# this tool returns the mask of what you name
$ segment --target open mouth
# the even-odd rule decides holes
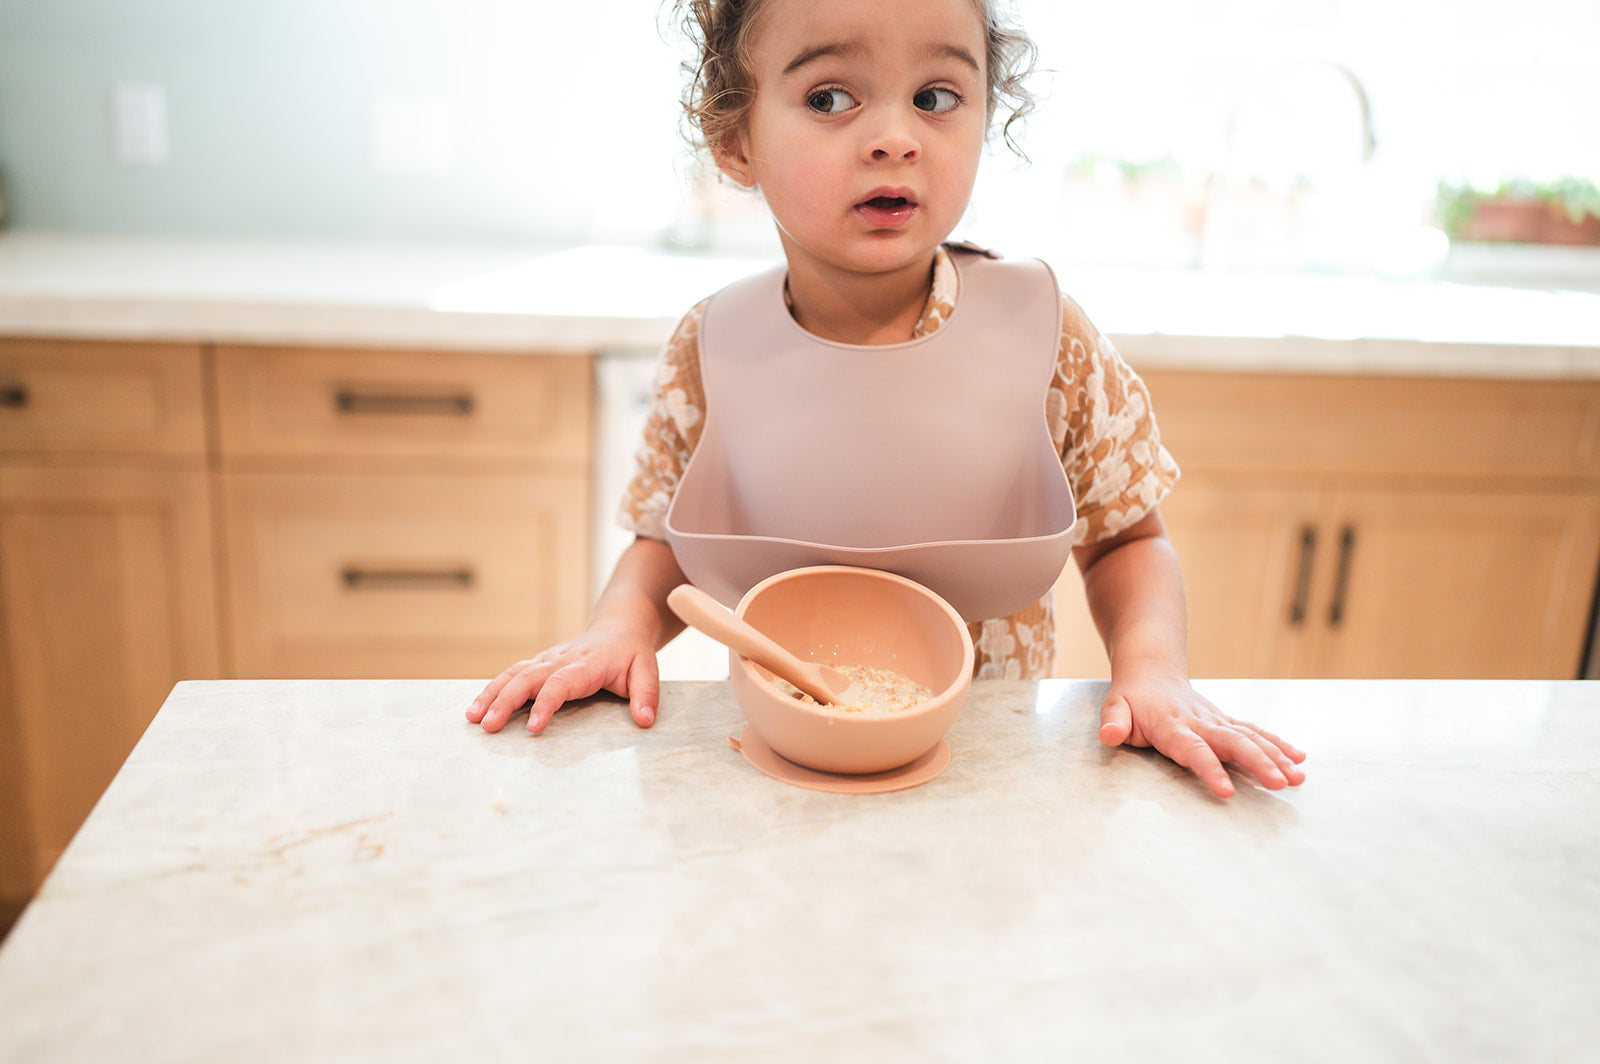
[[[893,189],[884,189],[857,204],[856,210],[870,225],[880,228],[897,228],[908,224],[918,211],[919,205],[911,196],[899,194]]]

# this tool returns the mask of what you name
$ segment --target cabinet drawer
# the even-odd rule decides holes
[[[588,609],[587,482],[583,477],[372,475],[237,473],[224,476],[233,674],[244,677],[485,677],[581,629]]]
[[[202,455],[206,441],[201,352],[198,346],[0,338],[0,451],[15,453],[128,453],[178,455]]]
[[[592,393],[590,360],[583,357],[221,346],[217,352],[220,440],[224,457],[295,457],[508,458],[581,468],[586,461],[590,440]]]
[[[1519,381],[1154,371],[1144,374],[1163,439],[1182,467],[1242,472],[1448,475],[1494,479],[1509,476],[1571,479],[1600,477],[1600,383],[1581,381]]]

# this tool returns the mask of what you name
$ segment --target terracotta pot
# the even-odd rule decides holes
[[[1496,198],[1480,200],[1455,236],[1461,240],[1570,245],[1600,245],[1600,216],[1587,215],[1579,223],[1573,223],[1562,206],[1552,201],[1535,198]]]

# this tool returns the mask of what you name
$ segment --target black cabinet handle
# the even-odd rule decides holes
[[[14,410],[25,409],[30,403],[30,394],[25,384],[8,384],[0,386],[0,408]]]
[[[1341,528],[1333,597],[1329,609],[1328,621],[1331,627],[1340,627],[1346,611],[1349,578],[1353,559],[1356,536],[1354,526],[1347,524]]]
[[[348,590],[469,590],[475,582],[475,573],[468,567],[424,568],[371,568],[351,565],[341,569],[340,579]]]
[[[334,406],[338,413],[352,415],[387,415],[466,417],[473,413],[475,402],[473,395],[466,392],[436,394],[395,392],[366,392],[345,387],[334,394]]]
[[[1289,609],[1289,624],[1295,628],[1303,625],[1308,614],[1315,558],[1317,534],[1314,526],[1307,524],[1302,526],[1293,597]]]

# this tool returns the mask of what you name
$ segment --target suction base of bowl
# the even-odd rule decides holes
[[[730,737],[729,742],[736,749],[741,751],[749,762],[768,776],[804,788],[828,792],[861,794],[882,793],[918,786],[937,777],[949,764],[950,752],[946,741],[942,739],[926,753],[909,763],[889,771],[859,775],[830,773],[803,767],[778,755],[749,725],[737,739]]]

